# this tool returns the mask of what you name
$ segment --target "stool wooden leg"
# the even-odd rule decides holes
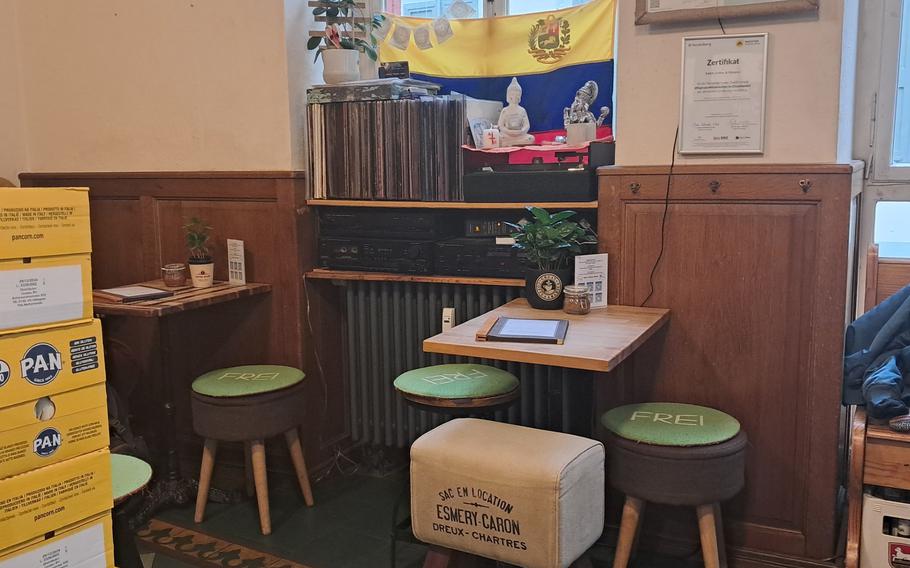
[[[724,529],[720,503],[714,503],[713,506],[717,531],[717,536],[719,555],[719,564],[720,568],[727,568],[727,558],[725,546]]]
[[[295,471],[307,506],[313,506],[314,502],[307,470],[297,427],[286,432],[285,436]]]
[[[213,439],[205,439],[204,444],[202,460],[200,471],[194,519],[197,524],[203,521],[210,487],[217,447],[217,441]]]
[[[254,485],[251,454],[251,442],[245,440],[244,445],[244,459],[245,481],[245,490],[248,497],[251,497],[255,494]]]
[[[255,440],[251,442],[251,456],[253,468],[253,473],[262,535],[269,535],[271,532],[271,528],[268,495],[268,487],[265,454],[264,440]]]
[[[720,564],[717,527],[714,504],[702,505],[697,507],[698,522],[704,563],[706,568],[719,568]]]
[[[619,536],[613,564],[613,568],[626,568],[628,564],[639,527],[640,520],[644,506],[644,501],[635,497],[627,496],[624,504]]]

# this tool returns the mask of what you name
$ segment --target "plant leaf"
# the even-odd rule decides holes
[[[376,50],[370,44],[369,46],[365,42],[362,46],[363,50],[372,61],[376,61],[378,57]]]
[[[539,207],[529,206],[528,211],[534,216],[536,220],[545,225],[550,224],[551,220],[549,213],[545,210]]]
[[[554,223],[556,222],[565,220],[575,215],[576,214],[574,211],[566,210],[553,214],[552,217]]]
[[[308,38],[310,39],[307,42],[307,49],[310,50],[316,49],[322,41],[322,37],[318,36]]]

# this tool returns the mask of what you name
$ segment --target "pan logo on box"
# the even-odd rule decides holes
[[[34,453],[41,457],[47,457],[53,454],[62,444],[62,437],[59,431],[53,428],[47,428],[38,434],[33,443],[33,449]]]
[[[6,361],[0,360],[0,388],[7,383],[11,375],[11,371],[9,366]]]
[[[20,362],[22,377],[30,383],[36,386],[43,386],[54,380],[62,368],[62,360],[61,353],[54,347],[47,343],[38,343],[29,348]]]

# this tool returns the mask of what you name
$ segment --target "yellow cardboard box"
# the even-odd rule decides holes
[[[111,509],[113,504],[110,453],[106,450],[100,450],[15,476],[0,480],[0,550],[6,549]]]
[[[9,406],[104,382],[105,376],[101,323],[97,320],[91,320],[85,323],[56,327],[38,331],[12,334],[0,336],[0,411]]]
[[[105,513],[54,531],[50,537],[42,536],[22,544],[0,552],[0,568],[50,568],[55,567],[78,568],[110,568],[114,565],[111,513]]]
[[[0,188],[0,260],[91,253],[91,241],[88,188]]]
[[[100,449],[107,448],[109,444],[108,421],[105,385],[101,383],[0,409],[0,464],[0,478],[20,474]]]
[[[22,259],[0,260],[0,334],[36,329],[53,324],[89,319],[92,315],[91,259],[89,254],[70,255]]]

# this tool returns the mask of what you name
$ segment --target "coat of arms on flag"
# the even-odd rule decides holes
[[[556,17],[551,14],[545,19],[539,19],[531,28],[528,39],[528,53],[541,63],[550,64],[556,63],[561,59],[571,50],[570,43],[570,22],[562,17]]]

